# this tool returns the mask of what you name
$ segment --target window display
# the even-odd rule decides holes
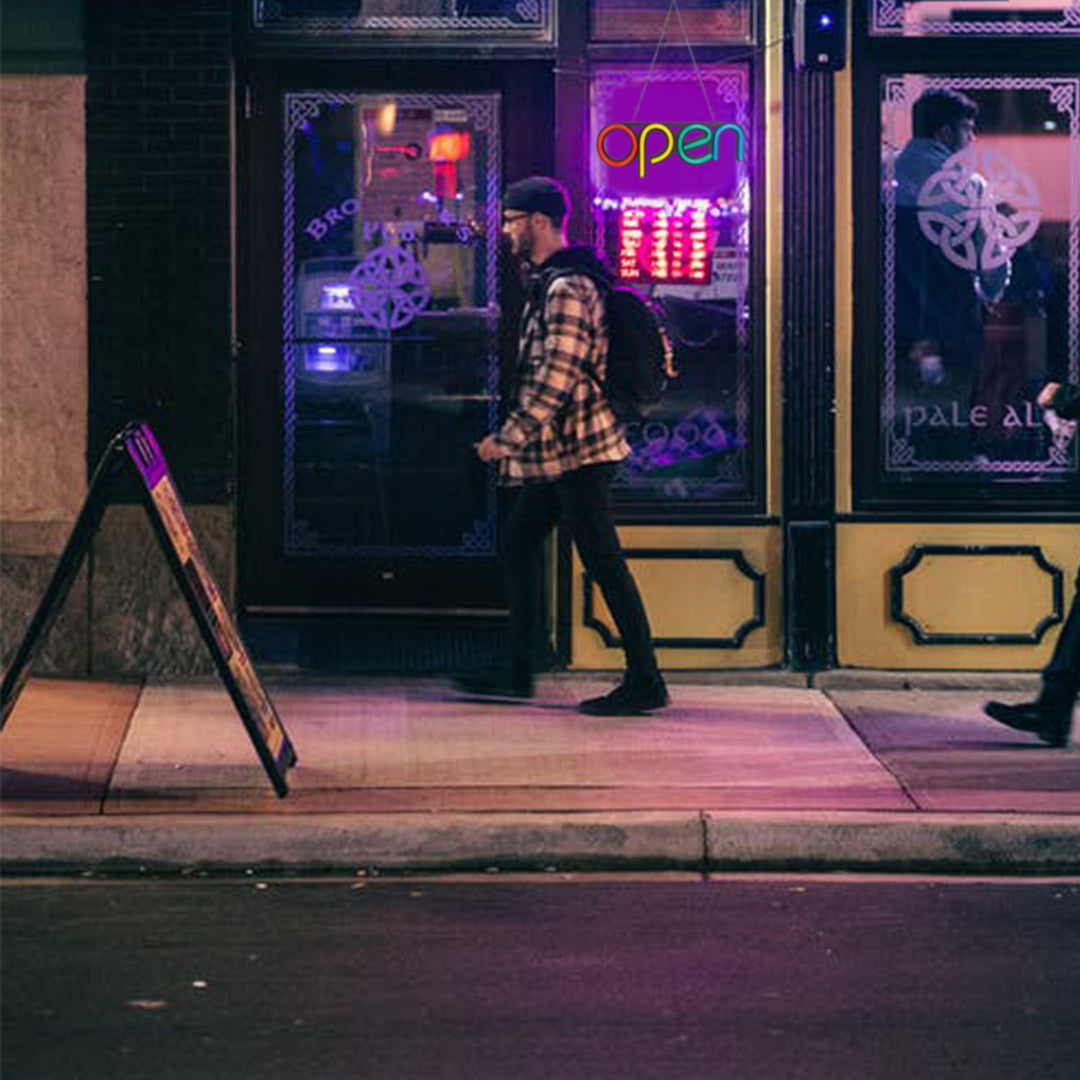
[[[610,65],[594,75],[592,102],[592,170],[596,240],[622,283],[638,288],[659,305],[675,349],[676,378],[672,379],[659,403],[627,428],[633,454],[621,469],[616,490],[629,502],[663,502],[667,508],[711,502],[750,501],[755,495],[754,448],[760,437],[763,410],[755,395],[754,360],[750,331],[751,174],[749,70],[745,65],[714,65],[693,68]]]
[[[1078,381],[1080,362],[1080,79],[1045,77],[944,78],[910,75],[883,79],[882,148],[882,361],[880,370],[881,466],[887,478],[986,483],[1048,482],[1075,479],[1079,458],[1071,424],[1047,422],[1035,400],[1046,380]]]

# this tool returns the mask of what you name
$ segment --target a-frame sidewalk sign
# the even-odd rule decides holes
[[[297,762],[296,752],[257,674],[192,532],[163,454],[147,422],[133,422],[116,433],[96,467],[88,493],[53,576],[5,675],[0,690],[0,730],[6,723],[47,633],[54,623],[99,526],[119,474],[125,471],[135,475],[155,532],[174,575],[277,795],[287,795],[286,771]]]

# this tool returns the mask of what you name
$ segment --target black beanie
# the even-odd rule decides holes
[[[570,208],[569,198],[563,186],[552,178],[540,176],[532,176],[509,185],[504,196],[503,209],[530,213],[539,212],[556,221],[561,221],[568,215]]]

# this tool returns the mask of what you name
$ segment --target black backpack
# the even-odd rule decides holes
[[[631,288],[612,285],[610,281],[581,268],[557,268],[544,276],[541,294],[545,305],[549,287],[556,279],[579,274],[589,277],[597,286],[605,303],[605,318],[609,339],[606,376],[600,385],[605,397],[617,415],[625,419],[637,419],[658,402],[670,379],[676,377],[673,346],[664,325],[662,308]]]

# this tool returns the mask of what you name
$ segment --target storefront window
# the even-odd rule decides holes
[[[876,35],[920,37],[931,36],[993,36],[1080,35],[1080,0],[869,0],[871,16],[871,32]]]
[[[1035,399],[1047,380],[1078,381],[1080,370],[1080,79],[1056,77],[947,77],[910,75],[885,77],[882,83],[882,362],[879,376],[882,467],[887,480],[931,480],[950,483],[1061,483],[1077,477],[1078,459],[1075,425],[1044,416]]]
[[[258,30],[288,33],[314,34],[410,37],[415,36],[464,36],[487,37],[549,35],[551,0],[253,0],[253,25]]]
[[[684,31],[690,42],[750,42],[753,37],[753,4],[748,0],[680,0],[675,10],[670,0],[592,0],[592,36],[598,40],[626,41],[639,40],[656,41],[664,34],[667,41],[682,42]]]
[[[285,95],[283,350],[286,552],[311,554],[490,555],[494,549],[495,496],[489,472],[475,458],[471,445],[493,426],[498,368],[495,340],[497,321],[496,272],[499,202],[498,99],[489,95],[368,95],[326,92]]]
[[[654,67],[615,65],[598,70],[593,81],[591,153],[596,240],[623,281],[647,294],[661,307],[674,345],[677,374],[658,405],[628,429],[633,452],[617,480],[623,498],[671,505],[754,498],[753,454],[763,410],[755,396],[750,331],[751,174],[751,108],[748,67],[736,64],[714,64],[701,67]]]

